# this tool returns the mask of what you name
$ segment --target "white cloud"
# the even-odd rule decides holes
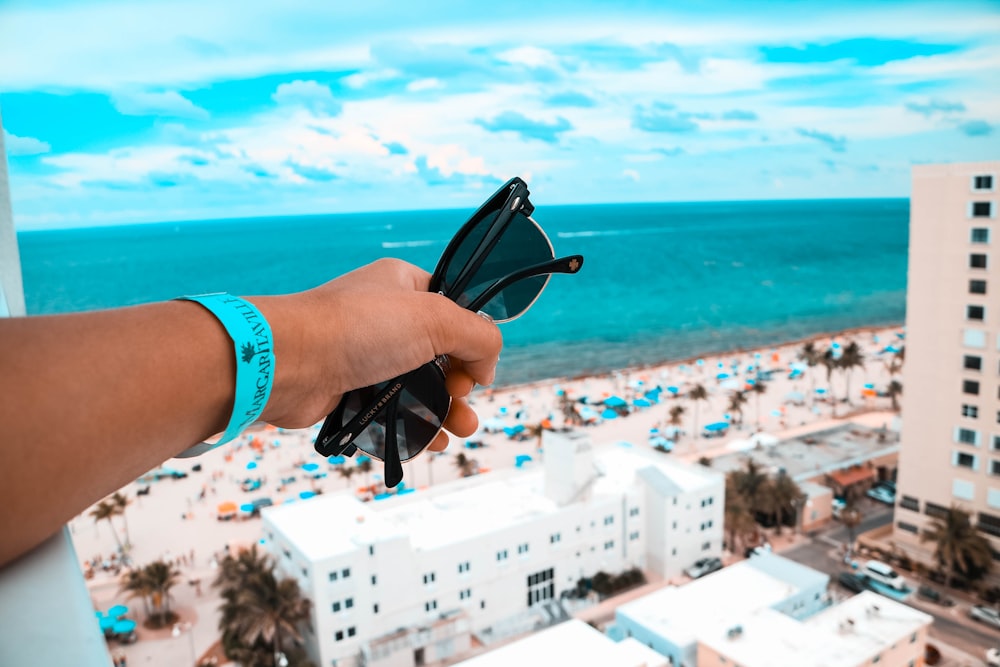
[[[120,91],[112,94],[112,104],[121,114],[136,116],[164,116],[178,118],[205,119],[209,116],[207,111],[199,107],[183,96],[175,91],[154,92],[142,91]]]
[[[535,46],[524,46],[507,50],[497,54],[497,59],[504,62],[538,68],[539,67],[547,67],[554,68],[559,67],[559,63],[558,59],[551,51]]]
[[[440,89],[444,88],[444,84],[439,79],[431,77],[433,78],[426,78],[413,81],[406,85],[406,90],[409,92],[418,92],[430,90]]]
[[[631,181],[636,182],[640,181],[640,174],[637,170],[631,169],[625,169],[622,173],[623,177]]]
[[[282,105],[299,106],[314,112],[332,115],[339,113],[341,106],[334,97],[330,88],[315,81],[296,80],[289,83],[280,84],[272,96],[274,101]]]
[[[8,132],[4,131],[4,142],[7,152],[13,156],[26,156],[44,154],[50,152],[51,148],[50,144],[33,137],[25,137],[14,135]]]

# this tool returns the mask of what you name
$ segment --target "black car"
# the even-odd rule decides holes
[[[857,593],[867,590],[871,590],[869,579],[866,575],[847,572],[842,572],[838,577],[838,583],[843,587],[850,591]]]
[[[920,598],[940,605],[949,607],[955,604],[954,600],[946,597],[937,590],[927,585],[920,585],[917,590],[917,596]]]

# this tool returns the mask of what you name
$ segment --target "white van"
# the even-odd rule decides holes
[[[908,587],[904,578],[896,572],[888,565],[880,561],[874,560],[868,560],[861,572],[873,580],[888,586],[896,590],[904,590]]]

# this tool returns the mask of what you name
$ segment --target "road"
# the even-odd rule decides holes
[[[1000,644],[997,631],[967,618],[968,603],[960,603],[954,607],[947,608],[917,600],[910,600],[906,603],[933,616],[934,620],[930,630],[930,636],[979,658],[983,656],[986,649]],[[847,541],[847,529],[837,524],[819,533],[809,541],[782,552],[782,556],[829,574],[834,578],[845,569],[839,557],[841,545]],[[873,503],[865,508],[865,515],[861,525],[855,530],[856,535],[892,522],[892,507]]]

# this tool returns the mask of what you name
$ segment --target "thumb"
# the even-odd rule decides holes
[[[435,319],[438,324],[434,339],[434,348],[437,355],[445,354],[462,360],[464,371],[470,375],[477,384],[484,386],[492,384],[495,378],[495,370],[502,344],[502,336],[498,327],[486,316],[479,315],[461,307],[445,297],[438,295],[439,311]]]

